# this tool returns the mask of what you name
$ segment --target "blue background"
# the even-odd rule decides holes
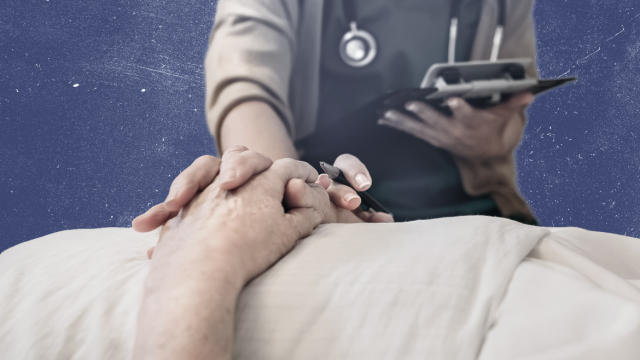
[[[122,1],[5,0],[0,18],[0,250],[29,239],[63,229],[129,225],[133,217],[164,198],[171,180],[198,155],[214,152],[214,144],[204,123],[203,59],[215,10],[215,1],[190,0],[168,1],[160,0]],[[539,97],[529,110],[529,123],[518,154],[519,180],[522,192],[544,225],[569,226],[640,236],[640,101],[640,5],[637,0],[538,0],[535,11],[541,77],[576,75],[581,81]]]

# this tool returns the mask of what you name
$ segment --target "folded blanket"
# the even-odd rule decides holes
[[[507,359],[546,360],[567,359],[586,360],[595,359],[640,360],[640,268],[640,240],[618,235],[601,233],[574,228],[553,229],[540,243],[517,269],[492,327],[486,338],[480,360]]]
[[[537,276],[553,278],[557,268],[543,273],[520,265],[533,249],[538,263],[547,263],[548,247],[542,247],[556,234],[548,229],[524,225],[504,219],[478,216],[450,218],[391,224],[335,224],[322,226],[267,272],[252,282],[241,295],[237,311],[234,359],[476,359],[479,354],[486,359],[510,359],[551,350],[540,346],[560,346],[545,340],[518,353],[519,346],[500,346],[506,341],[526,341],[527,333],[518,321],[507,321],[514,315],[529,312],[534,316],[545,309],[532,310],[540,299],[526,295],[536,291],[526,282]],[[156,241],[157,233],[138,234],[129,229],[110,228],[58,232],[11,248],[0,255],[0,349],[5,358],[15,359],[129,358],[134,341],[136,318],[148,265],[145,252]],[[640,323],[633,315],[638,314],[638,304],[634,299],[619,300],[637,289],[620,278],[616,286],[601,291],[617,301],[603,302],[595,310],[607,309],[606,304],[624,305],[623,313],[610,314],[614,320],[623,315],[628,318],[621,336],[611,335],[614,340],[635,335]],[[593,282],[571,264],[553,264],[562,271],[575,271],[574,282]],[[557,286],[540,287],[540,292],[557,291]],[[633,354],[636,349],[631,345],[621,354]],[[553,294],[542,293],[541,299],[554,299]],[[516,339],[511,335],[519,331],[522,335]],[[537,333],[543,339],[545,332],[539,329]]]

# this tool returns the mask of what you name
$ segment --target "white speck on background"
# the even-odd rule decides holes
[[[146,92],[146,89],[144,88],[140,90],[143,94],[144,93]]]
[[[74,86],[72,87],[76,88],[80,86],[80,84],[78,83],[76,83],[72,85]]]

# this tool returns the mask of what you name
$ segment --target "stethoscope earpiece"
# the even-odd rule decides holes
[[[375,58],[377,54],[377,45],[374,37],[368,32],[362,29],[358,29],[355,21],[350,22],[350,30],[344,34],[340,42],[339,50],[342,60],[347,64],[354,67],[363,67],[371,63]]]

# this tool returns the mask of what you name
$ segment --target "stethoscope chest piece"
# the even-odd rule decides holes
[[[355,21],[350,22],[350,30],[344,34],[340,42],[339,50],[342,60],[347,64],[353,67],[363,67],[371,63],[375,59],[377,52],[377,45],[374,37],[368,32],[362,29],[358,29]]]

